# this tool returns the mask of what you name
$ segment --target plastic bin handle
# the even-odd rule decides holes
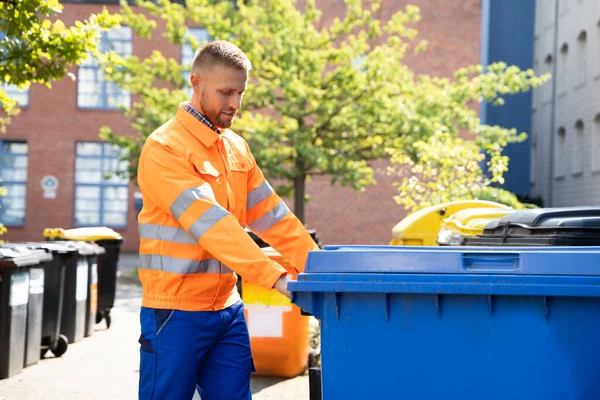
[[[462,257],[463,268],[467,270],[474,271],[480,270],[481,271],[515,271],[520,269],[521,263],[520,255],[515,253],[464,253]]]

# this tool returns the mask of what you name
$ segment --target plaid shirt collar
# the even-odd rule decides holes
[[[219,128],[215,128],[213,124],[203,115],[194,109],[189,102],[183,104],[183,108],[194,117],[201,122],[207,126],[212,130],[218,133],[222,132]]]

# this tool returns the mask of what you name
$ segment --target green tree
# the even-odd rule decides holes
[[[27,88],[33,83],[41,83],[51,88],[51,81],[60,79],[68,73],[68,69],[86,58],[88,52],[95,53],[97,40],[99,32],[117,25],[121,19],[119,15],[111,15],[105,10],[97,14],[93,14],[85,21],[78,21],[72,26],[68,27],[58,18],[64,7],[56,0],[5,0],[0,2],[0,76],[4,85],[0,85],[0,102],[5,115],[0,119],[0,130],[4,133],[10,118],[18,113],[19,108],[14,99],[10,98],[5,91],[5,85],[15,85],[20,89]]]
[[[456,137],[462,129],[478,134],[480,146],[493,150],[492,167],[501,172],[501,158],[496,157],[495,150],[520,138],[513,131],[480,125],[472,104],[482,99],[501,102],[501,95],[526,91],[544,81],[531,73],[501,64],[492,65],[485,74],[478,65],[461,69],[453,80],[415,74],[403,61],[407,51],[423,51],[427,42],[414,42],[418,31],[413,27],[420,19],[419,8],[408,6],[383,23],[375,17],[381,1],[346,0],[347,11],[343,19],[337,19],[325,27],[314,0],[308,0],[303,10],[292,0],[254,0],[235,4],[230,0],[188,0],[184,6],[164,0],[153,2],[141,0],[138,5],[147,10],[152,18],[166,21],[168,39],[175,44],[195,43],[186,36],[187,26],[203,26],[212,38],[231,40],[247,53],[254,66],[250,87],[244,101],[243,111],[233,127],[248,140],[259,164],[269,178],[277,181],[280,193],[294,198],[294,213],[304,221],[305,187],[307,180],[316,175],[329,175],[335,181],[361,191],[375,182],[370,161],[393,156],[395,162],[422,164],[419,149],[439,134]],[[132,138],[105,127],[101,133],[103,137],[126,148],[131,160],[130,177],[136,177],[136,160],[147,135],[173,115],[178,103],[186,98],[184,72],[176,61],[154,51],[151,57],[141,60],[136,57],[120,60],[114,54],[107,57],[108,76],[141,98],[127,113],[139,135]],[[124,19],[140,36],[151,37],[155,23],[123,4]]]
[[[472,66],[460,69],[452,80],[421,77],[417,84],[423,86],[419,91],[430,96],[416,113],[427,120],[427,135],[406,135],[409,140],[404,146],[390,150],[392,165],[387,171],[402,178],[397,184],[400,193],[395,197],[397,203],[413,211],[438,203],[461,199],[479,199],[492,200],[519,208],[531,206],[519,202],[513,194],[491,185],[504,183],[503,175],[508,169],[508,157],[502,153],[507,144],[520,142],[526,139],[526,134],[497,126],[483,125],[476,110],[468,105],[481,100],[500,106],[504,103],[504,95],[518,93],[548,81],[549,75],[535,77],[532,70],[523,71],[503,63],[496,63],[489,66],[485,74],[481,74],[481,66]],[[413,123],[408,125],[406,129],[423,128]]]

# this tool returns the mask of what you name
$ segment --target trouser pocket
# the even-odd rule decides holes
[[[157,332],[154,310],[142,307],[140,315],[141,329],[141,334],[138,340],[140,347],[139,382],[139,400],[152,400],[154,395],[154,391],[156,376],[156,330]]]
[[[156,365],[154,348],[150,342],[141,335],[139,339],[140,347],[140,357],[139,380],[139,400],[149,400],[153,399],[153,392],[155,381]]]

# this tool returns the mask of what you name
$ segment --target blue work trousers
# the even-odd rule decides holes
[[[203,400],[244,400],[252,398],[250,388],[251,373],[254,369],[247,325],[244,315],[244,304],[240,301],[232,306],[220,311],[206,311],[198,312],[156,309],[142,307],[140,317],[141,321],[139,399],[144,400],[192,400],[196,386]]]

